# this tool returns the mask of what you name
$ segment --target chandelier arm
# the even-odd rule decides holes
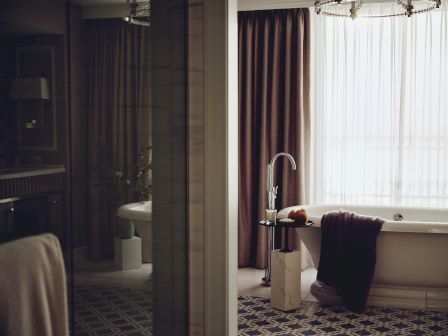
[[[362,15],[358,15],[358,12],[364,4],[364,0],[354,1],[350,1],[352,4],[347,13],[338,12],[342,6],[341,1],[331,0],[316,0],[314,4],[316,13],[331,17],[348,18],[356,19],[356,17],[371,18],[386,18],[391,17],[406,16],[410,17],[411,15],[425,13],[440,7],[441,0],[426,0],[429,4],[427,7],[415,10],[413,5],[417,0],[396,0],[396,4],[404,10],[404,11],[396,13],[384,14],[374,15],[376,14]],[[346,1],[345,6],[348,5]]]
[[[151,5],[150,0],[146,0],[145,2],[137,2],[137,0],[128,0],[127,3],[129,8],[127,16],[123,17],[123,20],[130,24],[138,25],[143,26],[147,26],[147,27],[151,26],[150,19],[150,13]]]

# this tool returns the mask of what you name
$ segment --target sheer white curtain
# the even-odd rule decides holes
[[[446,7],[440,10],[408,17],[352,20],[319,16],[313,16],[314,45],[313,58],[314,81],[313,98],[313,176],[312,181],[313,199],[314,203],[398,204],[448,207],[448,21]]]

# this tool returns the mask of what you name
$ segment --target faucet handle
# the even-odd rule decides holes
[[[276,197],[277,197],[275,192],[274,191],[274,187],[273,189],[270,193],[269,191],[268,200],[268,207],[271,209],[275,209],[275,201]]]

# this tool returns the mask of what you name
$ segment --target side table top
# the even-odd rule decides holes
[[[298,224],[294,221],[290,222],[291,221],[284,221],[280,219],[275,222],[267,220],[265,220],[259,221],[259,225],[261,225],[269,227],[274,227],[276,226],[294,228],[304,228],[312,226],[314,223],[313,221],[309,220],[304,224]]]

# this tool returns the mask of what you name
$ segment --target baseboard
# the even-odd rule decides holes
[[[448,288],[409,287],[401,286],[396,286],[377,284],[372,284],[367,301],[367,306],[377,306],[410,309],[427,310],[441,312],[448,312]],[[333,304],[341,304],[341,299],[333,288],[324,284],[317,280],[311,286],[311,293],[321,302]]]

